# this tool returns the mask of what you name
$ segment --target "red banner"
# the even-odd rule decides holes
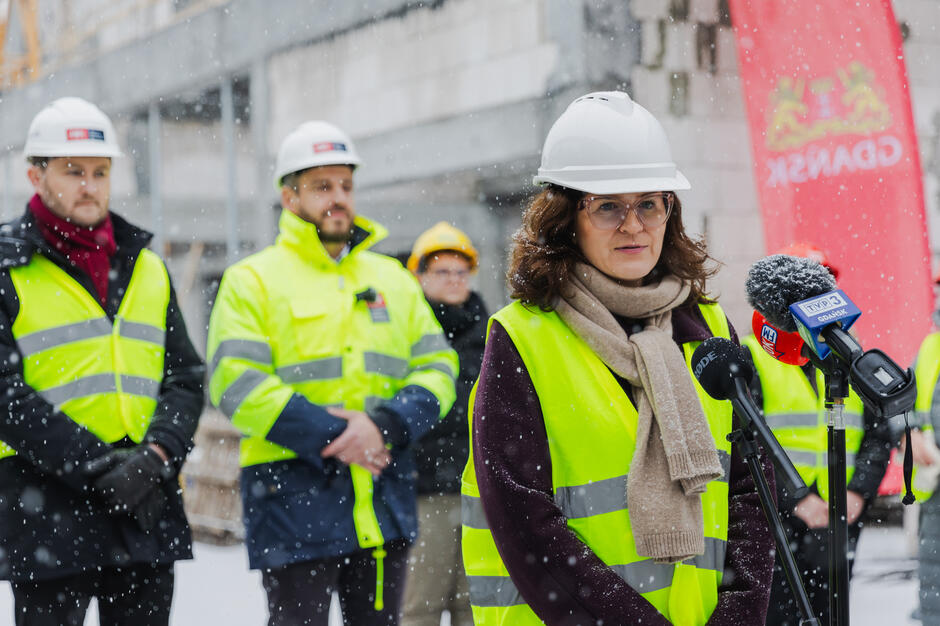
[[[879,347],[904,366],[912,361],[921,340],[929,331],[933,300],[930,284],[930,261],[920,163],[912,115],[900,31],[889,0],[729,0],[750,127],[755,170],[768,254],[795,242],[811,243],[823,249],[839,273],[839,284],[864,313],[855,326],[866,347]]]

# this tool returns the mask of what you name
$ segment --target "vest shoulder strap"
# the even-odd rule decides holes
[[[698,306],[701,313],[713,336],[731,340],[730,327],[727,318],[719,304],[715,302],[713,303],[699,303]]]

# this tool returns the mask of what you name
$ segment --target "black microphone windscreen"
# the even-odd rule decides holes
[[[748,302],[773,325],[786,332],[793,332],[797,330],[796,324],[788,309],[791,304],[837,289],[835,281],[828,269],[816,261],[805,258],[779,254],[763,258],[754,263],[748,273],[745,283],[745,288]]]
[[[702,387],[711,397],[721,400],[731,399],[735,394],[734,378],[743,378],[749,382],[753,375],[753,367],[742,349],[730,340],[723,338],[713,337],[708,339],[698,346],[693,353],[691,364],[694,375]]]

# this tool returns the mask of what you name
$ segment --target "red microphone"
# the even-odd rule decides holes
[[[752,318],[752,331],[764,350],[778,361],[786,364],[802,366],[809,361],[808,357],[803,356],[803,350],[804,342],[798,333],[782,331],[769,323],[761,313],[754,311]]]

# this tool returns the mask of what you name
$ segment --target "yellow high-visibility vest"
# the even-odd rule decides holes
[[[25,382],[63,413],[108,443],[127,437],[136,442],[142,441],[156,407],[164,373],[166,317],[170,296],[170,282],[165,266],[156,254],[144,248],[139,254],[126,292],[113,322],[107,316],[98,300],[61,268],[41,254],[33,254],[29,264],[8,270],[21,306],[11,329],[21,355]],[[11,447],[0,442],[0,458],[17,453]]]
[[[704,520],[705,554],[677,565],[660,564],[637,554],[628,513],[627,477],[635,445],[638,413],[609,368],[554,312],[533,311],[516,301],[492,316],[505,329],[525,363],[541,405],[551,454],[554,500],[567,518],[568,527],[601,559],[675,625],[703,626],[715,608],[724,566],[728,528],[728,478],[731,448],[726,437],[732,429],[731,402],[713,400],[691,375],[691,357],[699,341],[681,346],[695,387],[708,420],[725,473],[723,478],[709,483],[702,497]],[[469,581],[472,611],[477,625],[518,625],[542,623],[518,592],[501,559],[482,508],[472,454],[463,475],[462,491],[463,509],[462,547],[464,564]],[[727,319],[717,304],[699,306],[714,336],[730,338]],[[475,417],[472,412],[476,389],[471,397],[471,422]]]

